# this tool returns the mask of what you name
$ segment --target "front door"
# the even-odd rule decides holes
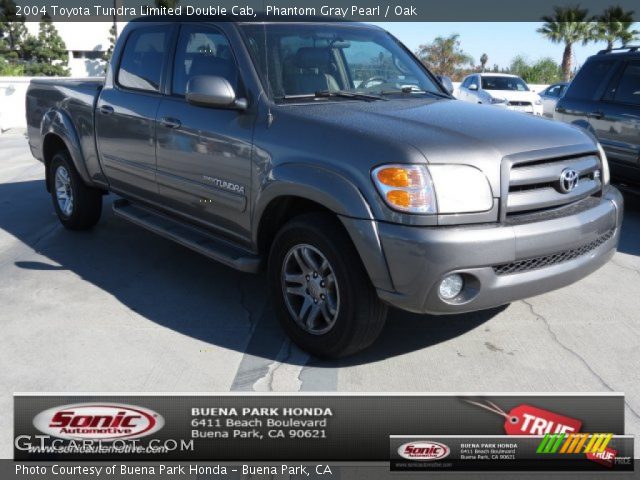
[[[212,226],[234,236],[249,237],[250,219],[249,211],[253,128],[256,116],[248,112],[190,105],[185,99],[186,86],[190,78],[197,75],[221,76],[227,79],[239,96],[243,96],[244,90],[232,49],[224,33],[212,25],[184,24],[180,30],[175,57],[170,94],[161,101],[157,114],[157,175],[158,189],[168,207],[188,217],[192,220]]]

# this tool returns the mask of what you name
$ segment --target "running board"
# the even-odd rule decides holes
[[[113,211],[115,215],[182,245],[210,258],[240,271],[254,273],[259,271],[261,263],[261,257],[251,253],[205,231],[189,224],[175,219],[151,209],[119,198],[113,205]]]

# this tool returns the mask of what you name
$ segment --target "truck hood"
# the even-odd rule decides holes
[[[371,158],[367,146],[371,141],[409,145],[420,151],[429,163],[452,163],[472,165],[484,171],[496,193],[499,192],[500,167],[503,157],[528,152],[534,157],[543,158],[557,149],[558,153],[569,147],[581,152],[594,152],[597,147],[589,136],[577,128],[540,117],[454,100],[410,99],[395,99],[387,101],[340,101],[324,104],[300,105],[284,107],[298,117],[300,124],[313,120],[317,132],[347,143],[355,156],[366,155],[362,162],[375,163],[407,161],[405,159]],[[353,162],[360,160],[352,154]]]

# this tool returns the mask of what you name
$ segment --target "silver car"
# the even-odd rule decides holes
[[[539,94],[542,102],[543,110],[543,115],[550,118],[553,118],[554,113],[558,100],[563,97],[569,85],[569,82],[559,82],[551,85],[544,90]]]

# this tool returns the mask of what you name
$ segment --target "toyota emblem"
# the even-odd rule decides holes
[[[575,189],[578,185],[579,177],[578,173],[575,170],[567,168],[568,169],[563,170],[560,176],[559,185],[560,183],[560,188],[563,193],[568,193]]]

